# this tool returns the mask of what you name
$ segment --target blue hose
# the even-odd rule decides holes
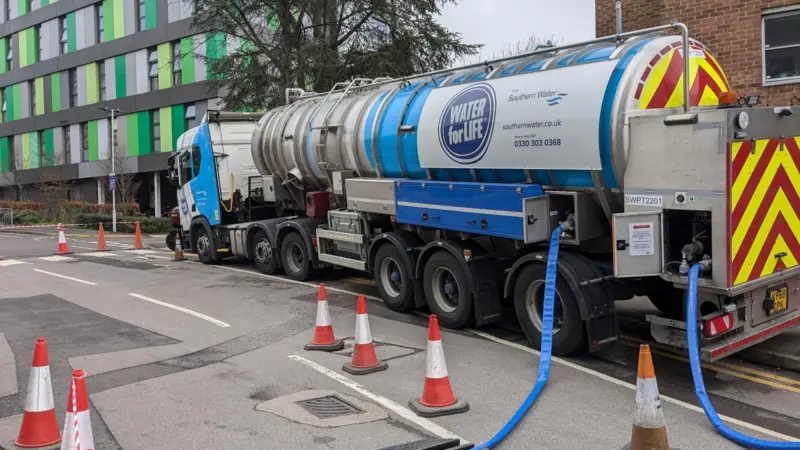
[[[531,407],[545,386],[548,380],[551,363],[554,302],[556,287],[557,265],[560,237],[563,228],[559,226],[552,233],[551,238],[546,272],[545,289],[543,304],[543,326],[541,343],[540,358],[537,381],[532,391],[512,417],[497,434],[488,441],[475,446],[473,450],[490,449],[496,446],[505,439]]]
[[[708,397],[704,384],[699,353],[697,322],[697,287],[700,265],[695,264],[689,270],[689,285],[687,295],[687,326],[688,348],[693,380],[697,397],[708,419],[722,436],[744,447],[760,450],[785,449],[800,450],[800,442],[777,442],[764,440],[751,437],[738,432],[725,425],[716,412]]]

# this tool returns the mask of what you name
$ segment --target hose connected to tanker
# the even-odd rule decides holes
[[[550,243],[546,273],[542,315],[543,319],[540,359],[536,384],[531,392],[509,421],[489,440],[474,447],[475,450],[493,448],[503,441],[529,410],[544,388],[548,380],[551,363],[554,305],[556,290],[557,263],[562,226],[558,226],[552,233]]]
[[[701,268],[699,264],[695,264],[690,269],[687,296],[687,317],[686,321],[687,327],[688,347],[691,371],[697,397],[708,419],[722,436],[744,447],[760,450],[785,449],[800,450],[800,442],[778,442],[764,440],[745,435],[725,425],[718,415],[710,401],[704,384],[699,353],[697,322],[697,298],[698,276]]]

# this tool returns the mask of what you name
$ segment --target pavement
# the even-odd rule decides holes
[[[346,349],[333,353],[303,351],[313,334],[318,286],[255,273],[248,264],[227,260],[217,266],[201,265],[191,254],[188,261],[174,263],[161,238],[145,238],[146,250],[133,250],[129,237],[109,239],[110,252],[95,253],[92,237],[67,238],[73,254],[53,259],[54,237],[1,232],[0,243],[0,448],[12,449],[20,425],[35,335],[47,336],[58,421],[63,424],[70,369],[86,369],[96,449],[186,449],[209,448],[264,449],[376,449],[432,437],[457,438],[471,442],[483,442],[501,428],[534,386],[539,354],[524,345],[524,339],[511,322],[474,331],[441,330],[447,364],[455,393],[471,405],[467,413],[430,419],[419,418],[407,408],[408,401],[421,395],[425,372],[427,321],[423,314],[399,314],[386,309],[376,297],[374,282],[352,271],[337,271],[325,277],[335,334],[346,341]],[[500,448],[621,449],[630,441],[636,382],[637,336],[630,336],[605,355],[554,359],[548,384],[539,400]],[[800,439],[800,374],[738,359],[707,365],[704,378],[712,401],[729,425],[747,434],[773,440]],[[740,449],[716,433],[698,407],[685,361],[676,355],[653,351],[671,448]],[[378,356],[389,363],[388,371],[357,377],[340,370],[352,358],[356,294],[367,295],[370,326]],[[354,410],[332,419],[322,419],[299,406],[298,401],[334,395]],[[634,301],[630,309],[641,311]]]

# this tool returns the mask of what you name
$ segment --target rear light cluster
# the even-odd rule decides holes
[[[713,337],[731,330],[734,326],[734,317],[732,313],[727,313],[702,321],[703,327],[703,334],[707,337]]]

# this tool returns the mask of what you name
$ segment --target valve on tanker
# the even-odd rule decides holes
[[[575,226],[574,219],[574,213],[569,212],[565,221],[559,223],[562,227],[562,232],[560,236],[561,239],[573,239],[574,237]]]

